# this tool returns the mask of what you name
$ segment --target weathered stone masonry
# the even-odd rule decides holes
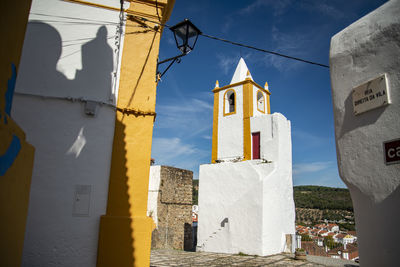
[[[192,250],[192,183],[193,173],[194,172],[167,166],[160,166],[160,180],[157,201],[157,216],[154,216],[150,210],[149,215],[158,220],[158,227],[152,232],[152,248],[166,248]]]

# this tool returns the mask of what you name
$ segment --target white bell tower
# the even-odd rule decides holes
[[[241,58],[236,68],[230,84],[219,88],[218,80],[213,91],[214,95],[213,139],[212,152],[212,163],[230,160],[241,160],[262,159],[264,147],[260,143],[266,133],[256,125],[254,118],[264,116],[270,113],[270,95],[267,82],[263,88],[254,81],[243,58]]]
[[[270,114],[270,94],[267,83],[262,87],[255,83],[242,57],[238,64],[230,84],[219,88],[218,80],[213,90],[214,96],[213,130],[212,147],[212,163],[201,165],[199,173],[199,207],[198,250],[203,251],[229,253],[237,253],[241,252],[254,255],[269,255],[284,252],[293,252],[295,244],[294,236],[295,230],[295,210],[293,198],[291,145],[290,122],[280,113]]]

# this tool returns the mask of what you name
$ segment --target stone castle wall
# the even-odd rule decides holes
[[[163,248],[191,250],[192,248],[192,183],[193,173],[194,172],[167,166],[161,166],[160,171],[160,183],[158,192],[157,207],[157,211],[158,227],[152,232],[152,248]]]

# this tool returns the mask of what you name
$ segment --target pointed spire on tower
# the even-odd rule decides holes
[[[267,82],[266,81],[264,87],[267,91],[268,90],[268,86],[269,87]]]
[[[219,88],[219,82],[220,81],[216,80],[215,88]]]
[[[243,58],[240,58],[239,62],[236,68],[235,72],[233,76],[230,84],[238,83],[239,82],[243,81],[247,78],[253,79],[252,78],[252,77],[245,62]]]

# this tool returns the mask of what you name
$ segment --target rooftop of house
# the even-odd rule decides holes
[[[340,234],[342,233],[338,234],[334,237],[338,239],[342,239],[347,235],[345,234]]]

